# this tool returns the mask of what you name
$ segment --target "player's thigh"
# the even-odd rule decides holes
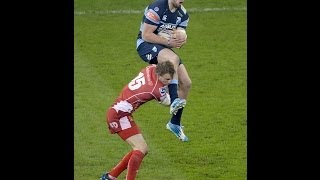
[[[185,64],[180,64],[178,68],[178,75],[179,81],[182,85],[183,86],[189,86],[187,87],[191,86],[191,80],[189,76],[185,66],[183,65]]]
[[[180,60],[177,54],[170,49],[169,48],[165,48],[161,50],[158,55],[158,62],[163,62],[168,60],[174,63],[175,64],[177,64],[179,61]]]

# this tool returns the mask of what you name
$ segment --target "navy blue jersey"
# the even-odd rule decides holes
[[[157,29],[153,33],[157,34],[162,31],[169,31],[178,28],[176,27],[181,27],[185,29],[186,29],[189,20],[189,16],[185,8],[181,5],[176,11],[172,13],[169,9],[168,0],[158,0],[147,6],[144,12],[144,14],[140,27],[140,31],[139,31],[137,39],[139,39],[138,42],[137,46],[143,42],[141,35],[143,28],[144,21],[145,23],[157,26]]]

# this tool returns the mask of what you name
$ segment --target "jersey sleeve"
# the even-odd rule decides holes
[[[162,19],[161,14],[163,14],[164,8],[164,6],[160,4],[156,1],[154,3],[148,6],[145,10],[144,16],[145,16],[144,22],[148,24],[155,25],[159,25],[160,23],[161,17]]]
[[[157,25],[160,23],[160,17],[154,10],[150,9],[148,9],[145,14],[146,20],[145,18],[145,22],[148,24]]]

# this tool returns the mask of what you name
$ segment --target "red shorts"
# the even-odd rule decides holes
[[[127,113],[126,115],[121,114],[124,112],[119,111],[119,113],[117,113],[115,109],[111,108],[109,108],[107,112],[107,122],[109,130],[111,134],[117,133],[123,140],[125,140],[130,137],[137,134],[140,134],[140,131],[138,127],[134,121],[132,115]]]

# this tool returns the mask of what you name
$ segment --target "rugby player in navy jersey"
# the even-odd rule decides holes
[[[165,38],[157,35],[160,32],[167,32],[174,34],[175,30],[181,28],[186,29],[189,21],[189,15],[183,5],[184,0],[156,0],[145,9],[137,39],[136,49],[142,60],[151,64],[156,64],[168,60],[174,64],[176,72],[169,86],[169,92],[171,100],[170,113],[172,117],[167,124],[166,127],[182,141],[188,141],[188,139],[185,135],[181,127],[181,118],[183,110],[186,104],[186,100],[191,87],[191,80],[185,67],[180,58],[171,48],[181,48],[186,43],[186,39]]]

